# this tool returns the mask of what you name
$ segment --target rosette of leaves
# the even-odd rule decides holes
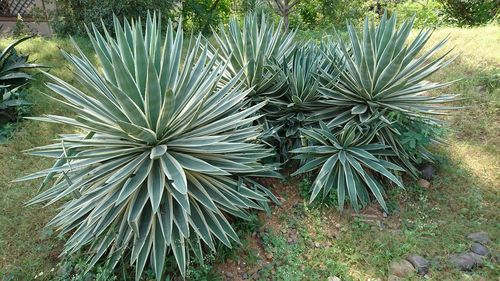
[[[297,154],[296,159],[303,160],[304,164],[291,175],[296,175],[310,171],[319,170],[319,171],[312,185],[311,203],[321,192],[324,199],[331,192],[336,192],[338,200],[338,207],[342,211],[347,197],[355,211],[358,211],[370,201],[371,195],[377,200],[383,209],[387,212],[387,206],[384,199],[385,192],[382,179],[386,179],[400,187],[403,187],[401,182],[392,171],[404,171],[401,167],[383,159],[387,156],[395,156],[390,146],[376,142],[376,136],[379,130],[386,125],[381,122],[367,126],[366,122],[362,126],[351,120],[340,129],[332,130],[324,122],[320,122],[320,128],[303,129],[301,130],[308,139],[308,145],[290,152]]]
[[[331,106],[318,113],[329,127],[341,126],[352,120],[361,123],[380,113],[380,118],[389,125],[377,132],[377,138],[380,142],[391,146],[407,170],[413,174],[418,173],[413,164],[416,159],[406,152],[400,141],[400,134],[396,128],[396,120],[389,117],[390,113],[397,112],[409,118],[425,119],[432,123],[439,123],[437,116],[453,108],[443,104],[456,99],[456,95],[441,95],[437,96],[429,95],[429,91],[444,88],[452,83],[431,82],[426,79],[435,72],[448,65],[454,59],[446,59],[451,50],[442,53],[438,53],[448,40],[444,39],[420,54],[432,34],[432,29],[421,30],[410,42],[409,38],[414,19],[405,20],[399,30],[396,26],[396,17],[395,13],[389,19],[385,13],[377,27],[366,18],[361,35],[357,33],[352,23],[347,25],[349,38],[348,43],[340,39],[339,47],[345,61],[344,68],[340,74],[338,83],[322,85],[319,91],[327,97],[325,103]]]
[[[42,192],[31,200],[29,204],[42,203],[50,204],[63,200],[60,212],[48,223],[62,234],[69,234],[63,254],[71,254],[83,249],[88,252],[90,268],[103,257],[113,267],[121,259],[126,259],[136,267],[136,280],[140,279],[145,266],[148,261],[159,281],[164,273],[166,255],[173,254],[182,275],[185,275],[190,253],[194,253],[201,258],[203,248],[215,249],[215,243],[219,241],[230,247],[233,241],[238,242],[238,237],[226,218],[228,214],[243,218],[248,216],[247,209],[264,209],[272,194],[263,187],[244,180],[248,176],[278,176],[272,167],[260,164],[260,159],[269,156],[270,151],[253,141],[260,134],[260,128],[252,124],[264,103],[242,109],[242,103],[251,90],[243,88],[239,73],[220,88],[221,74],[226,67],[209,58],[205,40],[200,36],[190,42],[183,57],[183,33],[180,25],[175,32],[170,22],[163,36],[159,18],[148,16],[144,30],[141,21],[114,21],[116,38],[112,38],[108,32],[101,33],[94,27],[89,36],[100,64],[94,65],[77,47],[78,55],[63,53],[71,64],[82,87],[76,87],[47,73],[53,81],[46,86],[56,94],[55,101],[73,111],[74,117],[50,115],[34,119],[75,127],[77,133],[60,135],[55,143],[30,150],[29,154],[53,158],[55,162],[54,166],[19,179],[24,180],[43,178]]]
[[[228,62],[228,66],[227,71],[233,75],[241,71],[243,72],[241,79],[246,87],[252,91],[250,96],[254,104],[267,99],[278,97],[283,94],[283,85],[285,81],[281,65],[283,61],[289,58],[295,48],[294,36],[296,31],[286,33],[282,32],[283,21],[280,21],[276,28],[272,22],[266,18],[265,14],[252,13],[245,16],[242,27],[235,16],[230,21],[226,29],[222,24],[219,28],[219,31],[213,30],[216,46],[222,59]]]

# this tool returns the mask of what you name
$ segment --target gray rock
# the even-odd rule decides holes
[[[490,250],[481,244],[476,242],[472,244],[471,249],[472,252],[481,256],[489,256],[490,254]]]
[[[234,274],[230,272],[226,272],[226,277],[230,278],[234,277]]]
[[[421,170],[421,172],[423,179],[430,180],[434,177],[435,173],[435,170],[433,166],[429,164],[425,164],[427,165],[422,166],[420,172]]]
[[[405,277],[409,275],[415,271],[415,269],[411,263],[409,261],[405,260],[401,260],[399,261],[393,261],[389,266],[389,275],[394,275],[401,278]]]
[[[471,252],[465,252],[465,253],[453,255],[449,257],[449,262],[463,271],[469,271],[473,269],[473,268],[482,264],[483,262],[484,257]]]
[[[481,243],[482,244],[486,244],[490,242],[491,242],[491,240],[489,234],[485,232],[481,231],[481,232],[472,233],[467,236],[467,238],[475,242]]]
[[[327,279],[327,281],[342,281],[339,277],[335,276],[329,276]]]
[[[411,254],[411,255],[407,257],[407,259],[414,267],[417,271],[417,273],[423,276],[423,275],[427,274],[429,270],[430,262],[421,256],[420,256],[416,254]]]

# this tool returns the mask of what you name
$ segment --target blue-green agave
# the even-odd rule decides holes
[[[136,269],[136,280],[140,279],[145,266],[148,261],[159,281],[164,273],[166,256],[173,252],[181,274],[185,275],[190,252],[202,256],[202,243],[214,251],[217,240],[230,247],[232,240],[238,242],[238,237],[225,216],[232,215],[243,218],[248,216],[247,209],[265,209],[269,198],[275,199],[267,189],[251,180],[246,180],[248,176],[278,176],[273,167],[262,165],[259,160],[269,156],[270,151],[255,142],[262,128],[251,125],[259,116],[255,114],[265,103],[243,108],[244,100],[251,90],[244,87],[241,81],[242,71],[235,73],[234,77],[222,83],[221,76],[228,65],[219,63],[214,54],[209,53],[206,41],[200,36],[191,40],[183,57],[184,39],[181,25],[175,31],[170,22],[164,34],[157,16],[148,16],[144,29],[141,20],[121,23],[115,19],[115,39],[107,32],[101,33],[93,26],[89,34],[99,65],[94,65],[77,46],[78,54],[63,53],[72,66],[80,85],[76,87],[50,74],[51,82],[46,85],[55,95],[55,101],[71,110],[75,114],[70,116],[48,115],[33,119],[67,125],[76,129],[75,133],[62,135],[52,144],[29,150],[29,154],[53,158],[55,162],[53,167],[19,179],[24,180],[43,178],[42,192],[31,200],[29,204],[63,202],[58,214],[48,223],[62,234],[69,234],[63,254],[71,254],[83,249],[88,250],[90,266],[105,257],[114,266],[125,256]]]

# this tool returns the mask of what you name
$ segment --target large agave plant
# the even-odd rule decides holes
[[[202,242],[214,251],[217,240],[228,246],[239,239],[226,218],[226,214],[247,218],[247,209],[263,209],[271,193],[259,185],[249,184],[245,176],[277,176],[272,167],[260,165],[259,160],[269,155],[269,151],[252,141],[259,135],[259,127],[251,126],[262,103],[242,110],[241,105],[250,90],[244,90],[240,73],[220,88],[221,74],[226,66],[218,64],[214,58],[210,59],[201,37],[191,42],[184,58],[182,26],[175,33],[170,22],[164,36],[158,18],[148,16],[144,34],[141,21],[125,21],[122,26],[116,18],[114,24],[116,38],[111,38],[106,31],[102,35],[94,26],[89,35],[100,64],[95,66],[78,48],[79,55],[63,53],[73,67],[76,77],[83,87],[77,88],[58,78],[47,74],[54,81],[46,86],[56,94],[55,100],[73,111],[75,115],[70,117],[50,115],[34,119],[73,126],[77,131],[72,134],[64,134],[52,144],[30,150],[29,154],[54,158],[54,167],[24,177],[19,180],[43,178],[42,189],[53,180],[52,185],[30,201],[30,204],[44,202],[48,204],[63,200],[60,212],[48,223],[62,234],[71,234],[65,245],[64,254],[70,254],[82,249],[88,249],[90,266],[106,255],[113,266],[122,258],[127,258],[136,268],[136,281],[140,278],[146,263],[150,263],[158,280],[163,276],[166,254],[173,253],[181,274],[185,275],[190,249],[201,256]]]
[[[388,116],[394,111],[410,118],[422,118],[432,123],[439,122],[434,116],[450,108],[442,104],[451,101],[457,97],[453,95],[430,96],[427,92],[448,86],[451,82],[444,83],[432,82],[426,80],[429,76],[452,62],[446,58],[450,51],[436,57],[435,56],[447,41],[447,37],[420,55],[420,53],[432,34],[432,30],[422,30],[408,43],[413,24],[413,19],[406,20],[398,30],[396,26],[396,14],[389,18],[384,14],[379,25],[375,26],[366,19],[363,29],[362,35],[358,35],[353,25],[348,23],[349,44],[340,41],[340,50],[345,61],[345,68],[341,72],[338,83],[322,85],[319,91],[328,97],[325,103],[331,107],[316,113],[324,120],[329,119],[328,127],[340,126],[352,120],[363,122],[375,114],[384,113],[380,117],[388,123],[392,121]],[[416,171],[408,154],[406,154],[398,138],[399,133],[394,126],[387,126],[377,133],[377,138],[383,143],[391,145],[408,170],[414,174]]]
[[[285,82],[281,68],[281,63],[290,56],[295,48],[295,44],[294,40],[295,32],[285,33],[282,32],[283,21],[280,21],[277,27],[267,20],[264,14],[258,15],[255,13],[246,15],[242,28],[236,18],[231,19],[227,28],[220,26],[219,31],[214,30],[214,37],[222,59],[228,61],[228,71],[233,74],[243,71],[241,78],[247,88],[252,90],[251,98],[255,103],[282,94],[281,88]]]
[[[387,207],[384,198],[384,186],[376,177],[386,178],[402,188],[400,180],[390,170],[403,171],[401,167],[383,159],[384,157],[396,155],[389,146],[373,141],[378,131],[384,126],[383,122],[361,126],[350,120],[341,129],[332,131],[325,123],[320,122],[320,128],[302,129],[302,132],[309,138],[309,145],[292,151],[292,153],[299,154],[296,158],[304,160],[304,164],[292,175],[304,173],[312,170],[319,169],[319,173],[313,183],[310,201],[312,202],[321,191],[324,199],[333,189],[337,194],[339,209],[342,211],[347,194],[353,208],[357,211],[370,201],[370,193],[374,196],[383,209],[387,211]],[[373,119],[370,123],[377,121]]]

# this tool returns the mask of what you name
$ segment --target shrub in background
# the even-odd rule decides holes
[[[171,14],[174,1],[168,0],[111,0],[107,1],[93,0],[52,0],[52,4],[56,7],[53,11],[49,11],[49,19],[56,34],[65,35],[86,35],[85,24],[102,22],[105,30],[113,31],[113,14],[122,19],[125,17],[133,17],[146,16],[148,10],[155,10],[160,11],[163,22],[166,23]]]
[[[446,18],[443,4],[437,0],[428,0],[418,1],[406,0],[408,1],[393,2],[389,2],[386,7],[387,10],[392,13],[396,13],[400,19],[405,19],[415,17],[414,23],[414,27],[423,28],[421,27],[440,26],[446,24]]]
[[[498,15],[500,8],[500,3],[496,0],[439,0],[442,2],[447,19],[451,24],[461,26],[471,26],[480,25],[495,21],[498,22]]]
[[[64,200],[58,214],[48,224],[59,230],[61,235],[70,234],[63,253],[72,254],[84,248],[88,254],[90,267],[105,256],[112,268],[122,259],[127,259],[136,267],[136,280],[140,279],[145,265],[149,262],[158,280],[163,277],[166,254],[173,253],[181,274],[185,275],[190,252],[202,257],[202,244],[215,251],[215,242],[219,241],[230,247],[232,241],[238,241],[238,237],[226,218],[227,214],[243,218],[248,218],[247,209],[265,209],[270,191],[246,180],[247,176],[278,176],[273,167],[260,164],[259,160],[269,156],[270,150],[253,142],[260,133],[259,127],[251,125],[256,117],[252,117],[265,103],[242,109],[243,101],[251,90],[242,89],[241,71],[222,86],[221,74],[226,65],[218,63],[213,55],[209,55],[205,40],[199,36],[188,46],[187,55],[183,56],[183,37],[182,26],[175,32],[170,22],[164,38],[159,18],[148,16],[144,34],[141,21],[124,22],[114,21],[116,39],[93,28],[93,33],[89,35],[100,64],[96,67],[80,50],[78,55],[63,53],[73,67],[81,86],[81,90],[49,74],[53,82],[46,84],[58,96],[55,100],[76,114],[72,117],[49,115],[32,119],[67,125],[79,129],[78,133],[61,135],[55,143],[30,150],[30,154],[55,159],[54,167],[18,179],[23,181],[43,177],[42,192],[29,202],[50,204]]]
[[[54,29],[55,33],[66,35],[85,35],[86,32],[84,24],[93,22],[96,23],[102,21],[105,28],[100,28],[101,31],[105,29],[112,32],[113,22],[113,14],[121,19],[135,17],[145,17],[148,11],[157,11],[159,12],[164,24],[166,24],[169,18],[183,15],[184,27],[186,30],[208,32],[210,31],[210,25],[216,25],[222,22],[227,22],[230,12],[230,0],[215,1],[207,0],[190,0],[186,1],[164,0],[111,0],[107,1],[91,0],[52,0],[56,10],[49,11],[49,19]],[[41,18],[45,19],[46,13],[39,13]]]

